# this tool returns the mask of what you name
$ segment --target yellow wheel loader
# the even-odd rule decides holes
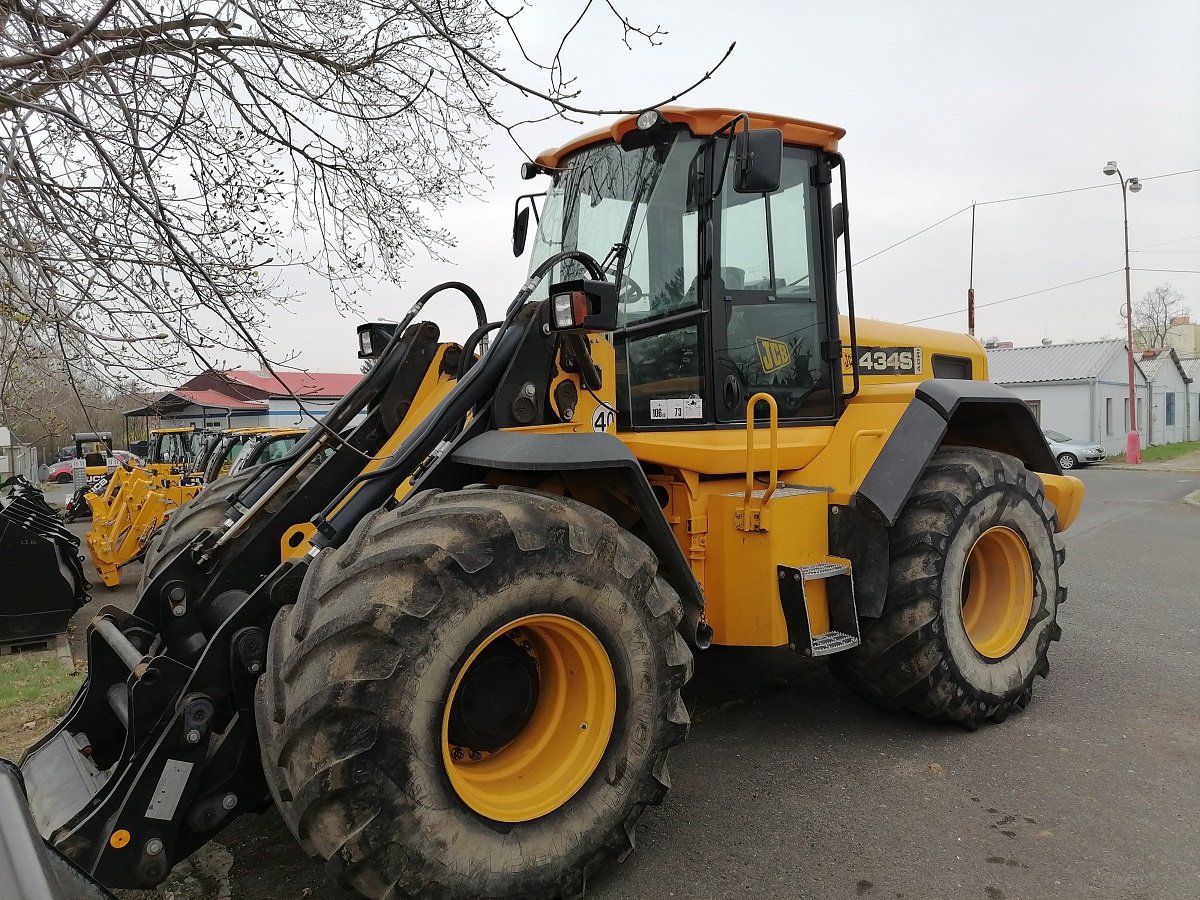
[[[142,558],[153,536],[172,512],[199,494],[210,473],[212,480],[285,455],[305,431],[291,427],[251,427],[227,430],[227,441],[219,437],[207,444],[203,433],[195,429],[162,429],[151,432],[147,466],[141,467],[124,466],[111,476],[103,493],[84,495],[92,509],[93,527],[85,536],[87,548],[99,576],[108,588],[120,584],[120,568]],[[203,461],[200,454],[211,449]]]
[[[341,884],[369,898],[577,897],[593,872],[628,853],[639,814],[667,793],[667,754],[689,731],[680,689],[709,644],[782,647],[829,660],[850,688],[887,707],[972,728],[1026,706],[1057,638],[1064,532],[1082,505],[1082,483],[1061,473],[1027,405],[989,381],[983,348],[968,336],[856,320],[849,277],[839,313],[835,273],[852,270],[841,128],[784,117],[717,109],[664,108],[629,117],[539,156],[523,173],[545,181],[528,278],[498,321],[488,321],[477,292],[457,281],[430,288],[399,323],[360,326],[360,355],[375,362],[366,377],[283,457],[218,481],[169,519],[150,547],[135,609],[104,608],[88,627],[89,677],[62,721],[0,778],[1,876],[64,895],[85,876],[90,887],[150,887],[238,815],[275,805],[301,845]],[[479,325],[462,344],[441,341],[437,325],[416,320],[427,299],[445,290],[466,296]],[[529,206],[514,221],[514,251],[525,245]]]
[[[92,527],[85,535],[85,542],[94,565],[103,583],[110,588],[120,584],[120,568],[141,557],[154,533],[163,523],[170,512],[186,503],[200,491],[204,479],[196,468],[207,434],[196,428],[164,428],[150,431],[146,463],[140,466],[123,465],[110,476],[102,491],[86,493],[84,497],[92,512]]]

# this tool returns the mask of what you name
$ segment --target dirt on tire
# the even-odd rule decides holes
[[[861,695],[887,708],[908,711],[931,721],[951,721],[972,729],[986,719],[1001,721],[1015,708],[1026,706],[1032,695],[1034,677],[1049,674],[1048,646],[1061,637],[1056,608],[1067,598],[1058,573],[1066,554],[1055,531],[1055,510],[1045,499],[1041,480],[1012,455],[950,446],[935,453],[890,533],[891,560],[885,608],[878,618],[861,620],[862,646],[833,657],[830,666],[837,677]],[[1017,645],[1001,659],[987,659],[974,649],[963,625],[962,594],[966,560],[979,534],[998,525],[1016,532],[1026,544],[1033,571],[1033,599],[1025,629]]]
[[[337,881],[370,897],[553,897],[579,894],[592,871],[631,850],[634,823],[645,806],[660,802],[667,789],[667,750],[685,738],[689,720],[678,691],[691,674],[691,654],[676,630],[683,611],[678,596],[657,574],[657,561],[647,547],[602,513],[567,498],[503,487],[419,495],[400,509],[374,513],[361,522],[344,547],[316,558],[296,604],[281,611],[272,629],[268,675],[259,683],[258,722],[268,777],[285,820],[305,849],[329,861],[326,868]],[[561,806],[533,820],[504,825],[478,815],[455,794],[443,769],[441,722],[451,684],[472,649],[507,622],[543,612],[583,622],[605,646],[617,678],[617,717],[603,756],[584,786]]]

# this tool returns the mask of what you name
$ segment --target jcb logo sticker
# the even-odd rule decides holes
[[[787,366],[793,361],[789,347],[785,343],[762,337],[756,337],[756,343],[762,369],[764,373],[770,373]]]

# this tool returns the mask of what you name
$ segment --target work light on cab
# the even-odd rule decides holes
[[[551,287],[550,324],[551,330],[562,332],[610,332],[616,328],[617,302],[615,286],[609,282],[580,279],[556,284]]]

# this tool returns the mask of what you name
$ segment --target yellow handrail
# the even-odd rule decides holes
[[[755,469],[753,461],[753,454],[755,438],[755,424],[754,410],[759,402],[766,402],[769,409],[770,445],[769,449],[770,483],[763,495],[760,509],[765,506],[775,491],[778,483],[778,408],[774,396],[764,392],[759,392],[752,396],[747,403],[746,420],[747,434],[746,483],[743,504],[748,513],[753,494]],[[749,527],[749,514],[743,520]]]

